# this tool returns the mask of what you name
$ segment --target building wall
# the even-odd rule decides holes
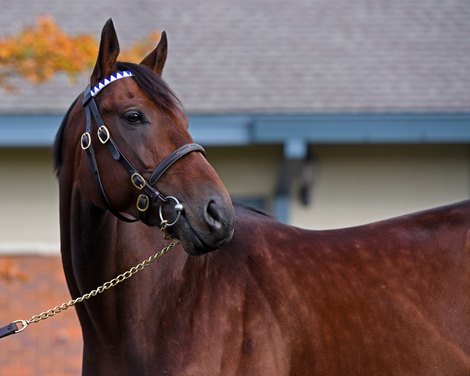
[[[354,146],[315,146],[314,151],[318,159],[315,183],[312,194],[312,204],[308,207],[302,207],[297,199],[293,199],[291,207],[292,224],[310,228],[321,229],[350,226],[370,222],[470,198],[470,147],[466,145],[356,145]]]
[[[214,167],[229,190],[234,199],[249,200],[255,198],[262,198],[266,200],[268,207],[278,178],[279,169],[283,156],[283,150],[281,146],[249,146],[247,147],[214,147],[206,148],[208,153],[207,157],[209,161]]]
[[[59,245],[58,196],[58,185],[53,171],[51,154],[49,148],[5,148],[0,150],[0,207],[2,208],[0,216],[0,253],[21,252],[57,252]]]
[[[294,185],[291,194],[290,222],[296,226],[317,229],[351,226],[465,199],[470,196],[470,147],[466,145],[331,145],[311,147],[317,158],[314,167],[315,182],[311,191],[311,204],[305,208],[298,199],[298,180]],[[0,203],[2,210],[0,217],[0,253],[33,252],[58,252],[59,247],[58,186],[53,172],[50,151],[46,149],[7,148],[0,150]],[[207,147],[209,161],[214,165],[233,197],[240,199],[263,199],[269,211],[278,177],[283,151],[281,146],[250,146],[246,147]]]

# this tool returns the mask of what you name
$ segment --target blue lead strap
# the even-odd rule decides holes
[[[12,322],[12,323],[0,328],[0,338],[3,338],[13,334],[15,334],[18,332],[18,328],[16,322]]]

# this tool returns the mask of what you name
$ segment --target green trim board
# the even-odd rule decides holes
[[[470,143],[470,111],[469,113],[415,114],[253,114],[189,114],[190,130],[195,140],[201,144],[223,146],[236,145],[241,146],[251,144],[289,144],[293,154],[305,143],[322,144],[357,143]],[[0,115],[0,147],[44,147],[52,145],[56,132],[62,119],[62,115],[39,115]]]

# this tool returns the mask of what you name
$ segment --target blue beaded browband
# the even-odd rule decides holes
[[[111,83],[122,78],[128,77],[132,77],[133,75],[131,71],[120,71],[115,73],[108,76],[93,87],[90,91],[90,96],[94,97],[105,87]]]

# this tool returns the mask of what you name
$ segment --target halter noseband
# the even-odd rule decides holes
[[[159,214],[161,221],[161,227],[164,228],[174,225],[178,220],[183,209],[183,206],[175,196],[165,196],[156,189],[155,185],[168,168],[185,155],[191,152],[196,151],[205,154],[203,147],[195,143],[186,144],[174,151],[164,159],[151,175],[149,181],[145,179],[121,152],[112,137],[102,118],[94,98],[104,87],[117,80],[124,78],[133,76],[132,71],[121,71],[110,75],[93,87],[88,86],[84,93],[83,104],[86,114],[86,128],[80,139],[81,148],[86,151],[89,159],[91,168],[99,189],[100,194],[108,209],[114,215],[121,220],[128,222],[134,222],[140,219],[123,215],[114,209],[106,195],[99,171],[94,150],[92,144],[91,130],[92,126],[91,115],[93,116],[98,127],[97,134],[98,138],[102,144],[107,145],[113,159],[121,164],[129,174],[132,185],[141,193],[137,199],[136,206],[139,212],[139,217],[143,216],[149,207],[152,200],[160,200],[164,203],[168,203],[171,200],[175,202],[174,210],[176,211],[176,218],[170,223],[163,218],[162,205],[159,206]]]

